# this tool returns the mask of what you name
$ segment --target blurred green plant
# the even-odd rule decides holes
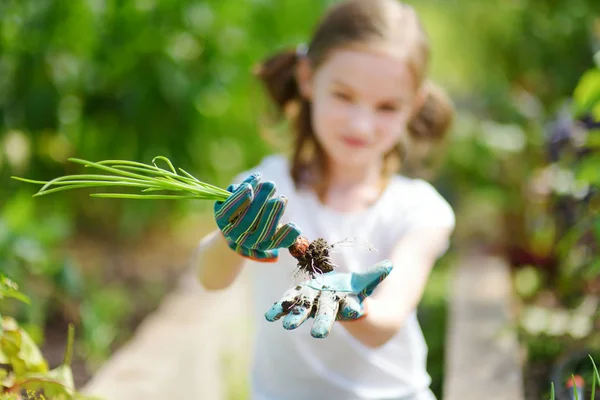
[[[0,395],[13,395],[15,399],[28,398],[65,399],[92,399],[88,397],[84,397],[76,392],[70,365],[71,363],[74,340],[74,329],[72,325],[69,327],[67,347],[63,362],[57,367],[50,370],[38,347],[25,330],[21,328],[14,318],[0,315],[1,320],[0,329]],[[11,298],[30,304],[29,298],[21,293],[16,283],[4,275],[0,275],[0,301]]]
[[[262,103],[255,100],[260,91],[251,73],[253,65],[270,51],[304,41],[307,30],[317,18],[326,3],[307,4],[289,1],[254,1],[242,7],[232,1],[135,1],[124,3],[79,2],[75,5],[59,0],[8,0],[0,4],[0,72],[0,138],[4,150],[0,162],[0,181],[10,194],[15,187],[6,179],[11,175],[37,176],[42,180],[71,173],[67,158],[74,156],[86,159],[108,159],[148,160],[158,153],[174,159],[200,179],[223,185],[238,171],[259,161],[271,147],[259,134],[258,123]],[[139,233],[153,221],[151,215],[167,215],[186,205],[160,202],[137,204],[126,201],[100,205],[83,201],[79,194],[64,197],[78,223],[98,224],[95,229],[129,236]],[[111,224],[100,225],[109,218]]]
[[[418,307],[418,311],[417,315],[428,347],[427,366],[428,373],[431,376],[432,382],[430,387],[436,398],[440,399],[443,397],[444,385],[444,373],[446,365],[446,338],[449,300],[448,291],[452,267],[458,258],[453,254],[447,252],[438,262],[432,271],[424,292],[423,297]]]
[[[600,293],[600,198],[600,155],[599,151],[600,115],[600,67],[596,67],[582,75],[571,99],[562,110],[557,119],[549,126],[544,145],[545,162],[538,166],[528,181],[528,192],[537,204],[538,214],[528,216],[532,222],[523,233],[533,239],[525,243],[521,257],[512,258],[513,263],[520,268],[515,273],[515,288],[525,303],[520,322],[521,332],[524,344],[528,351],[528,363],[544,362],[556,370],[562,359],[572,359],[581,348],[597,348],[600,343],[600,336],[596,328],[600,323],[600,312],[598,301]],[[530,246],[533,240],[544,237],[545,246],[534,249]]]
[[[28,305],[18,302],[0,302],[0,314],[12,315],[37,345],[43,345],[45,341],[44,334],[47,325],[53,321],[68,321],[76,324],[81,333],[75,345],[79,355],[85,359],[88,370],[93,370],[109,356],[115,344],[127,338],[127,322],[134,307],[128,294],[129,289],[118,283],[106,284],[100,271],[82,272],[79,265],[67,254],[63,244],[73,232],[73,223],[67,211],[53,205],[49,207],[26,190],[21,190],[6,203],[0,213],[0,271],[23,283],[20,288],[32,299]],[[19,292],[11,291],[6,295],[19,296]]]
[[[82,336],[78,347],[95,366],[105,358],[126,329],[123,324],[131,318],[132,307],[114,305],[127,294],[125,287],[115,282],[107,289],[99,273],[85,271],[66,255],[65,242],[81,232],[106,241],[141,237],[153,223],[166,221],[173,213],[180,217],[189,205],[185,202],[89,201],[86,193],[70,192],[59,201],[39,197],[32,203],[31,192],[8,178],[12,175],[31,176],[44,180],[70,174],[74,168],[66,161],[73,156],[89,159],[119,158],[146,161],[156,154],[165,154],[202,179],[225,185],[237,171],[256,163],[271,147],[260,137],[257,124],[262,103],[256,100],[258,88],[251,74],[252,65],[271,50],[303,41],[305,30],[320,13],[326,2],[311,3],[256,1],[240,7],[238,2],[216,0],[192,1],[73,2],[61,0],[8,0],[0,2],[0,188],[0,270],[21,281],[33,300],[30,308],[12,304],[1,305],[13,313],[37,343],[42,343],[46,322],[53,316],[66,314],[65,320],[80,319]],[[94,269],[111,270],[109,265],[92,265]]]
[[[551,127],[546,143],[547,163],[540,168],[532,181],[532,185],[539,196],[544,199],[547,207],[548,235],[550,244],[547,257],[553,261],[556,272],[549,284],[555,286],[561,301],[569,303],[571,299],[579,302],[584,294],[600,295],[600,245],[600,158],[600,67],[596,67],[584,74],[574,92],[572,104],[568,113],[564,113]]]
[[[20,282],[24,282],[23,288],[32,298],[32,304],[28,307],[15,303],[0,305],[0,311],[6,309],[20,321],[38,343],[43,341],[43,328],[48,317],[58,309],[70,307],[82,293],[82,278],[78,269],[70,258],[63,252],[63,244],[72,232],[72,222],[67,213],[61,212],[59,207],[52,207],[52,211],[48,212],[48,208],[43,205],[35,205],[30,193],[21,189],[14,197],[4,203],[4,207],[0,211],[0,255],[1,271]]]

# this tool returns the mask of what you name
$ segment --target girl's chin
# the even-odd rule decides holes
[[[365,157],[361,155],[354,153],[349,152],[346,154],[338,154],[337,157],[332,158],[331,160],[337,167],[342,168],[349,168],[353,169],[364,168],[368,168],[379,163],[371,157]]]

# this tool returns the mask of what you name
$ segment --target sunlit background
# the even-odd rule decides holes
[[[269,106],[251,72],[254,65],[272,52],[306,42],[317,19],[331,1],[317,0],[162,0],[4,0],[0,2],[0,271],[12,278],[31,299],[31,305],[3,301],[1,313],[15,316],[54,364],[61,360],[68,322],[76,322],[75,378],[79,386],[132,334],[140,321],[159,304],[186,266],[190,250],[206,230],[212,204],[188,201],[151,201],[90,199],[90,189],[32,198],[38,187],[9,179],[14,175],[43,180],[82,170],[66,158],[74,157],[90,160],[127,159],[146,163],[161,154],[202,180],[224,187],[234,175],[287,144],[283,130],[261,126]],[[600,291],[600,195],[600,129],[600,79],[594,56],[600,48],[600,3],[596,0],[409,0],[419,11],[433,43],[431,77],[449,91],[458,109],[452,135],[443,149],[436,149],[420,170],[454,206],[459,220],[453,247],[435,272],[420,310],[422,323],[431,350],[429,365],[437,395],[442,391],[447,298],[446,283],[457,251],[475,247],[499,254],[511,262],[518,306],[518,331],[525,354],[525,384],[529,400],[548,394],[550,376],[575,350],[600,348],[600,321],[597,302]]]

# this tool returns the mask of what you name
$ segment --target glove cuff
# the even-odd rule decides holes
[[[368,304],[367,306],[368,300],[366,297],[361,303],[362,309],[362,314],[357,318],[352,321],[357,321],[365,318],[368,314]]]

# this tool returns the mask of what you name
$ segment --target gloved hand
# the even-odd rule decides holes
[[[284,213],[287,203],[287,199],[283,197],[272,197],[276,189],[273,182],[261,182],[261,174],[252,174],[239,185],[231,185],[226,189],[233,193],[227,200],[215,202],[214,209],[214,216],[218,226],[225,237],[231,249],[246,257],[259,261],[272,262],[278,259],[278,249],[290,247],[301,233],[296,224],[290,223],[280,226],[279,222]]]
[[[366,313],[364,302],[365,298],[371,295],[374,290],[389,274],[394,267],[389,260],[384,260],[365,272],[359,273],[338,273],[334,271],[318,276],[290,289],[284,293],[280,301],[276,302],[265,314],[267,320],[273,322],[285,315],[283,319],[283,327],[288,330],[295,329],[309,318],[315,318],[311,331],[311,336],[318,338],[324,338],[328,336],[335,320],[354,320],[364,317]]]

